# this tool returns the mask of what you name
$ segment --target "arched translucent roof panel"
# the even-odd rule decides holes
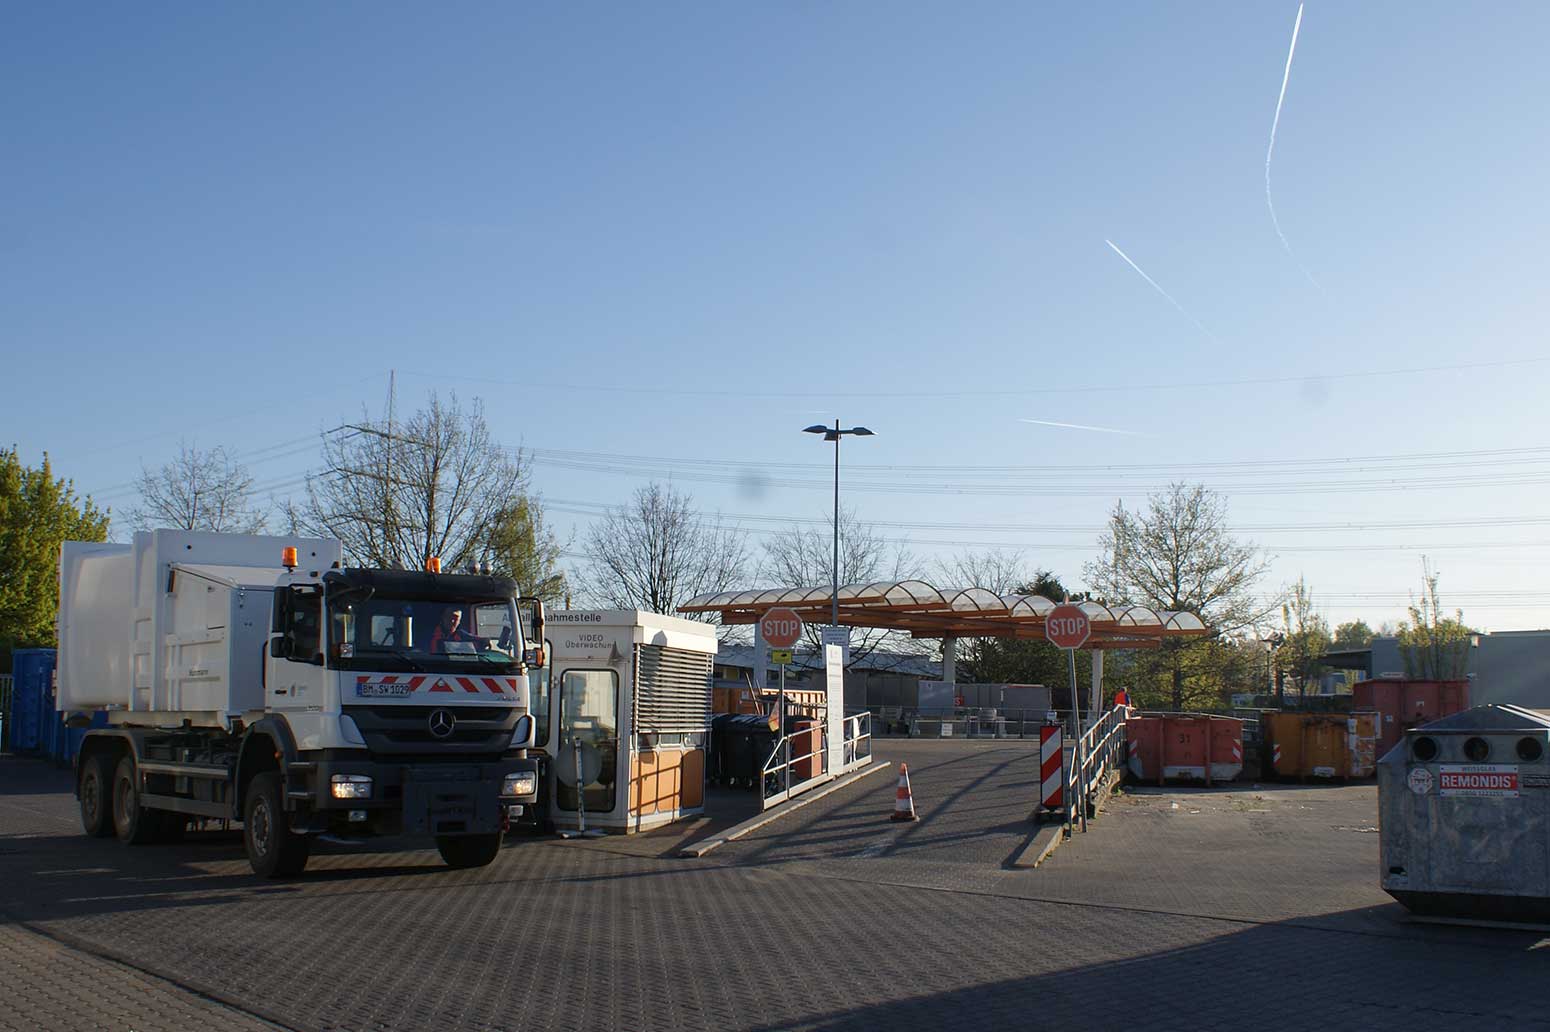
[[[1086,614],[1092,623],[1113,623],[1115,619],[1109,608],[1101,604],[1093,602],[1084,602],[1079,604],[1079,608]]]
[[[1132,606],[1116,612],[1116,621],[1120,626],[1130,628],[1160,628],[1163,623],[1155,611],[1143,606]]]
[[[1169,629],[1183,631],[1206,631],[1206,626],[1200,618],[1194,614],[1186,612],[1168,612],[1163,625]]]
[[[945,588],[943,594],[947,596],[948,607],[955,612],[1002,612],[1009,608],[999,595],[984,588],[967,588],[954,591]]]
[[[1008,608],[1012,617],[1036,617],[1041,618],[1045,616],[1056,607],[1057,603],[1043,596],[1037,595],[1017,595],[1006,597],[1011,603]]]
[[[906,631],[918,637],[939,637],[943,635],[1037,637],[1057,602],[1041,595],[1001,594],[977,587],[940,589],[922,580],[908,580],[843,584],[837,593],[841,622],[851,626],[872,626]],[[1148,647],[1167,636],[1195,636],[1207,633],[1207,627],[1196,614],[1157,611],[1143,606],[1080,603],[1094,626],[1093,648]],[[715,593],[697,597],[679,607],[682,612],[718,612],[725,623],[747,624],[776,606],[795,606],[816,621],[831,603],[829,586],[802,586]]]
[[[945,605],[946,601],[941,592],[928,583],[916,579],[892,582],[875,582],[868,586],[867,594],[882,598],[887,606],[907,606],[927,604]]]

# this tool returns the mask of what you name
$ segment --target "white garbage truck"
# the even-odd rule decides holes
[[[76,788],[84,831],[133,845],[179,838],[193,820],[240,821],[250,866],[262,877],[300,874],[316,838],[362,842],[382,836],[432,837],[448,865],[474,868],[494,860],[510,822],[531,814],[540,787],[527,671],[543,662],[542,603],[518,597],[513,580],[484,573],[441,573],[435,559],[421,572],[343,566],[342,545],[334,540],[159,530],[136,533],[131,544],[65,542],[61,550],[56,705],[70,719],[105,710],[109,726],[88,731],[76,758]]]

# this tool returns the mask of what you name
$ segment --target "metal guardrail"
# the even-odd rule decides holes
[[[863,711],[843,719],[843,732],[845,736],[841,764],[838,770],[826,770],[826,761],[829,729],[825,720],[816,720],[817,727],[796,732],[795,739],[818,743],[816,749],[810,748],[805,753],[793,754],[793,736],[783,733],[777,740],[772,751],[761,772],[760,785],[762,809],[766,809],[829,781],[871,759],[872,755],[871,711]],[[796,775],[801,767],[801,776]]]
[[[1087,821],[1095,809],[1093,799],[1111,772],[1120,768],[1126,759],[1124,730],[1128,707],[1115,706],[1087,728],[1077,741],[1075,750],[1070,754],[1067,785],[1071,786],[1073,798],[1068,806],[1068,828],[1077,824],[1085,833]],[[1075,812],[1075,821],[1070,815]]]

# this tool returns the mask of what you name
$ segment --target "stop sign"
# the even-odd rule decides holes
[[[1047,640],[1058,647],[1066,649],[1077,649],[1089,639],[1091,629],[1090,620],[1079,606],[1071,604],[1063,604],[1054,608],[1046,618],[1045,631]]]
[[[759,621],[759,629],[766,644],[775,648],[789,648],[797,642],[803,630],[803,622],[800,616],[791,608],[781,607],[769,610]]]

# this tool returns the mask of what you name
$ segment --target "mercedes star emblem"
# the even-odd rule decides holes
[[[428,719],[428,725],[431,735],[437,738],[446,738],[452,734],[456,721],[455,716],[447,709],[437,709],[431,713]]]

